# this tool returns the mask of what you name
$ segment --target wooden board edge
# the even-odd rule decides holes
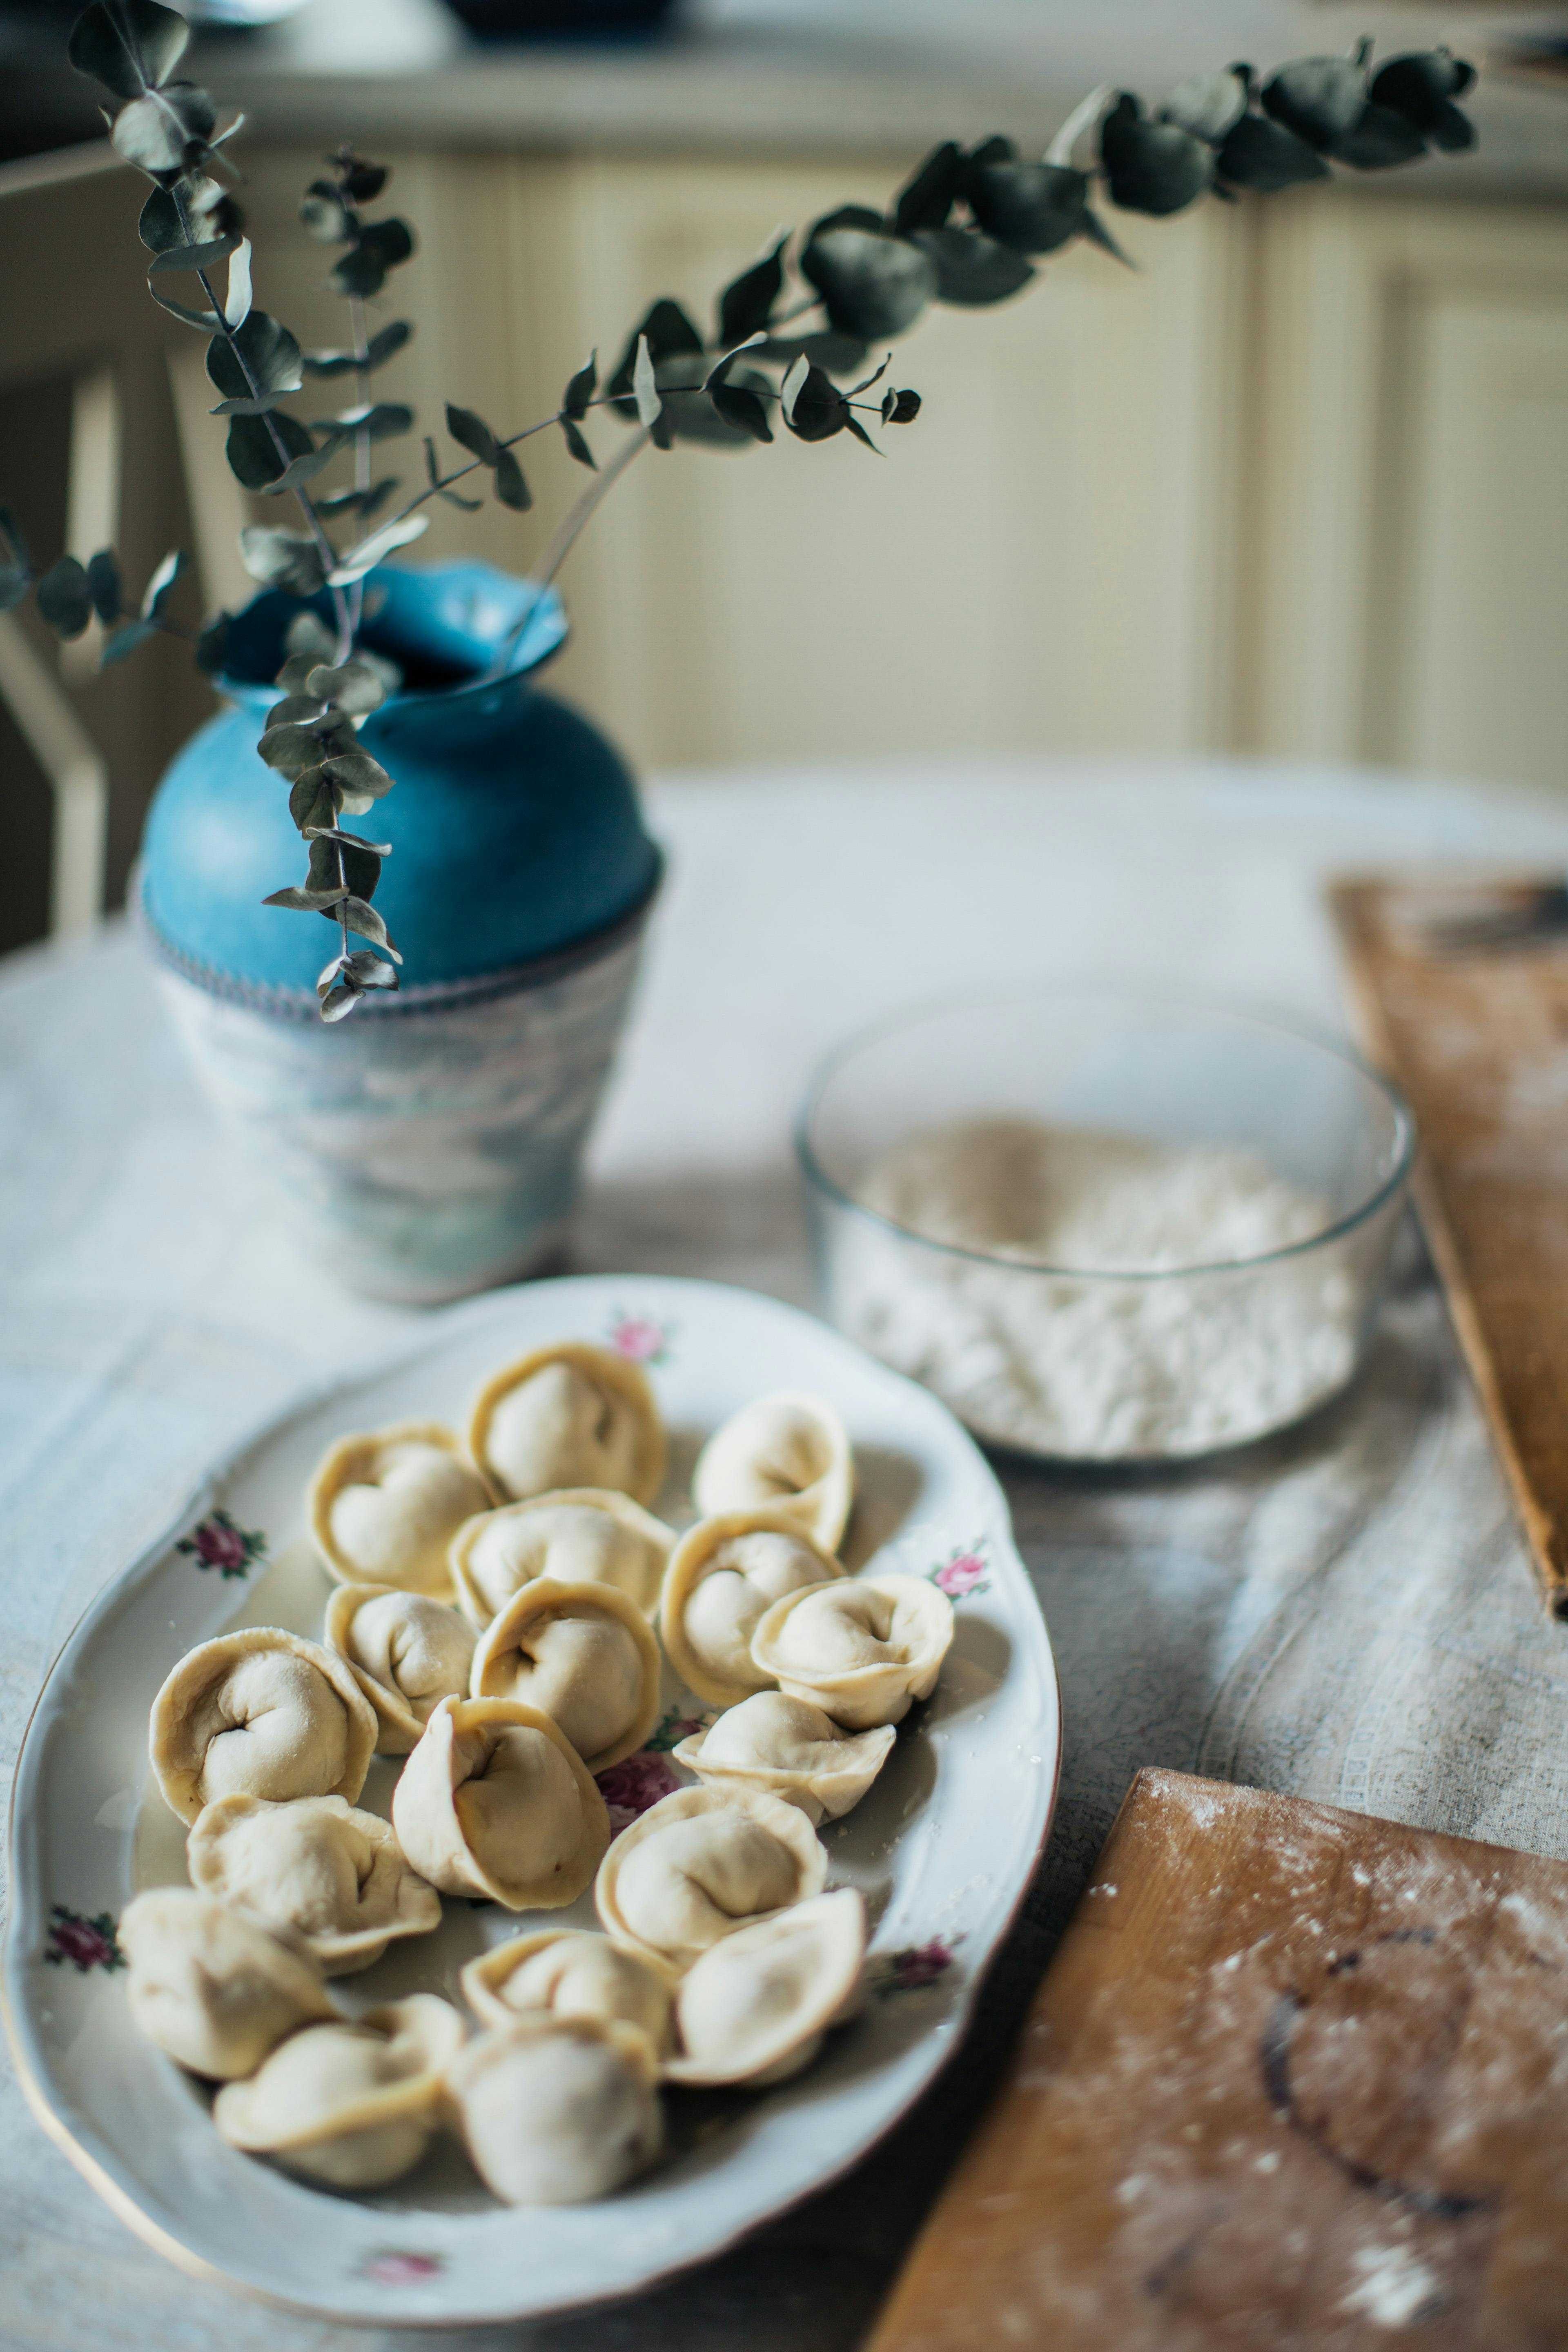
[[[1540,1503],[1516,1443],[1496,1377],[1491,1356],[1442,1193],[1441,1181],[1418,1136],[1418,1151],[1412,1177],[1412,1195],[1468,1371],[1479,1395],[1494,1445],[1524,1533],[1545,1603],[1554,1615],[1568,1618],[1568,1546]],[[1388,886],[1374,877],[1346,876],[1330,881],[1325,893],[1342,950],[1352,1016],[1364,1051],[1376,1066],[1403,1087],[1399,1060],[1375,980],[1372,949],[1373,908]]]

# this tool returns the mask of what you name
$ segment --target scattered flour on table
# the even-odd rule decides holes
[[[910,1234],[1015,1262],[1020,1270],[928,1252],[861,1219],[844,1221],[833,1271],[842,1315],[852,1334],[895,1366],[926,1381],[979,1432],[995,1441],[1079,1459],[1183,1456],[1237,1443],[1292,1421],[1342,1386],[1353,1370],[1363,1288],[1347,1244],[1235,1272],[1183,1275],[1179,1270],[1260,1258],[1320,1233],[1331,1220],[1325,1202],[1274,1173],[1257,1153],[1228,1146],[1173,1147],[1014,1118],[963,1122],[907,1138],[869,1169],[858,1199]],[[1163,1275],[1153,1282],[1078,1280],[1061,1268]]]
[[[1404,2328],[1439,2292],[1440,2282],[1431,2270],[1405,2247],[1394,2245],[1363,2250],[1352,2255],[1351,2265],[1357,2281],[1340,2306],[1343,2313],[1363,2315],[1374,2325],[1390,2329]]]

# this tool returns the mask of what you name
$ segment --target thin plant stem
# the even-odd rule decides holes
[[[547,546],[533,578],[542,590],[550,584],[584,527],[615,484],[651,439],[651,426],[642,426],[632,436],[605,467],[600,471],[564,518]],[[509,635],[508,646],[520,632],[521,625]]]

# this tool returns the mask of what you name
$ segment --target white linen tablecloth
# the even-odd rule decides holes
[[[1134,1769],[1146,1762],[1195,1769],[1555,1853],[1568,1852],[1568,1631],[1544,1616],[1437,1294],[1415,1245],[1370,1365],[1352,1393],[1300,1431],[1211,1467],[1124,1476],[1000,1465],[1058,1655],[1068,1730],[1060,1812],[1045,1869],[958,2063],[859,2172],[734,2252],[646,2298],[577,2317],[476,2332],[475,2344],[557,2352],[843,2352],[858,2340],[967,2125]],[[1131,768],[952,762],[939,768],[728,776],[661,784],[648,801],[672,866],[637,1012],[597,1141],[572,1262],[581,1269],[704,1274],[808,1303],[809,1279],[788,1128],[812,1063],[845,1031],[911,997],[1052,972],[1139,972],[1337,1020],[1338,982],[1317,886],[1329,869],[1419,860],[1568,862],[1568,806],[1380,777],[1210,765]],[[47,1663],[86,1601],[162,1528],[210,1458],[297,1390],[416,1328],[419,1313],[356,1301],[288,1254],[191,1087],[134,938],[116,924],[88,946],[28,952],[0,971],[0,1737],[8,1770]],[[453,2340],[420,2332],[379,2337],[292,2318],[183,2277],[115,2221],[29,2119],[8,2075],[0,2095],[0,2343],[7,2352],[337,2352]]]

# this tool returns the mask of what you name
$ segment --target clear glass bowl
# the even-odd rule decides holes
[[[821,1304],[829,1319],[873,1353],[931,1387],[984,1440],[1058,1461],[1153,1461],[1192,1457],[1255,1439],[1300,1419],[1346,1385],[1359,1364],[1379,1309],[1415,1144],[1414,1122],[1401,1097],[1339,1042],[1255,1013],[1143,987],[1085,982],[911,1010],[847,1041],[817,1071],[797,1124]],[[1290,1241],[1254,1250],[1244,1239],[1195,1264],[1167,1249],[1107,1249],[1108,1263],[1044,1263],[1037,1244],[991,1223],[983,1246],[931,1238],[861,1196],[890,1150],[956,1122],[1018,1119],[1158,1147],[1232,1147],[1303,1193]]]

